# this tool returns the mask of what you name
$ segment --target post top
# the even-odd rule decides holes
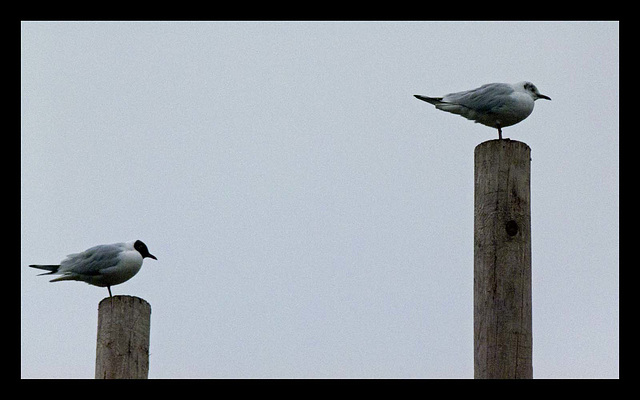
[[[141,298],[135,296],[125,295],[115,295],[112,297],[106,297],[99,302],[99,309],[103,303],[107,303],[112,304],[116,302],[121,303],[126,303],[133,304],[137,302],[144,304],[150,308],[149,303],[145,300]]]
[[[526,143],[519,141],[506,138],[504,139],[494,139],[485,141],[479,144],[475,148],[476,153],[482,149],[488,150],[489,149],[515,149],[519,148],[530,152],[530,147]]]

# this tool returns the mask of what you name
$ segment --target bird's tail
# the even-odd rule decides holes
[[[54,274],[57,272],[60,267],[60,265],[29,265],[29,267],[46,270],[49,271],[38,275],[39,276],[41,275]]]
[[[441,97],[429,97],[421,95],[414,95],[414,97],[434,105],[437,105],[441,103],[443,98]]]

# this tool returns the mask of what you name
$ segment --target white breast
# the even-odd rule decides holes
[[[101,271],[102,278],[101,280],[103,284],[110,285],[116,285],[124,282],[130,279],[135,275],[136,275],[141,268],[143,259],[139,252],[135,250],[130,250],[121,253],[119,263],[114,267]]]

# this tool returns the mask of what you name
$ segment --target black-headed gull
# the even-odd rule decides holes
[[[92,285],[108,288],[110,297],[112,297],[110,287],[124,282],[130,279],[140,270],[144,258],[151,258],[158,260],[154,255],[150,254],[146,245],[140,240],[128,242],[94,246],[80,253],[69,254],[59,265],[29,265],[31,267],[50,271],[39,275],[61,274],[63,276],[50,280],[53,282],[69,280],[82,281]]]
[[[499,139],[503,139],[501,128],[513,125],[525,119],[532,113],[534,106],[534,101],[538,99],[552,100],[548,96],[540,94],[535,85],[526,81],[514,84],[494,83],[484,85],[476,89],[448,94],[443,97],[430,97],[419,95],[413,95],[419,99],[434,105],[437,109],[457,114],[481,124],[498,129]]]

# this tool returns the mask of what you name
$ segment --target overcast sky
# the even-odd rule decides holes
[[[475,145],[498,137],[496,130],[435,109],[412,95],[440,96],[494,82],[531,81],[553,101],[537,101],[532,116],[502,133],[531,147],[533,334],[534,378],[618,378],[619,366],[619,23],[611,22],[306,22],[22,22],[21,35],[21,376],[25,378],[94,378],[98,303],[108,290],[77,282],[50,283],[28,264],[52,263],[97,244],[142,239],[159,261],[146,259],[140,272],[127,283],[112,287],[112,293],[139,296],[152,304],[149,378],[473,378],[473,157]]]

